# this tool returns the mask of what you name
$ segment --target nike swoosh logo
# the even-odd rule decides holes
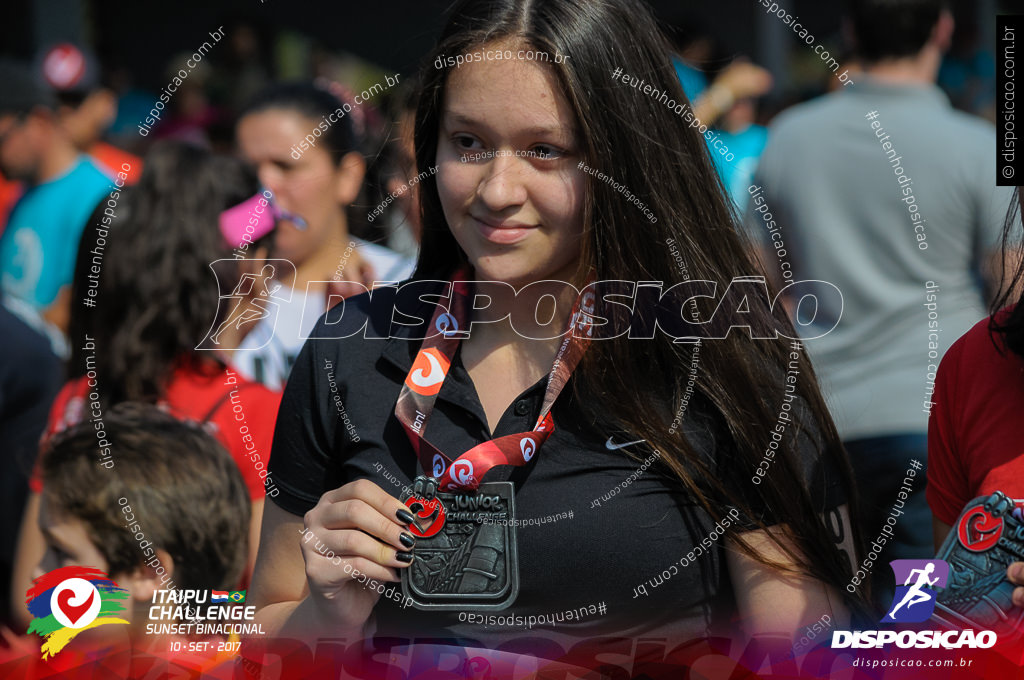
[[[641,443],[647,441],[643,439],[619,444],[615,444],[610,436],[605,445],[608,450],[616,450],[635,444]]]
[[[420,387],[430,387],[440,382],[444,379],[443,370],[438,360],[431,353],[424,352],[423,356],[426,357],[430,365],[430,374],[424,374],[422,369],[418,369],[412,373],[411,378],[412,382]]]

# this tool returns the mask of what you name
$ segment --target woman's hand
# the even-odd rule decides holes
[[[734,100],[762,96],[770,91],[773,84],[773,79],[770,72],[763,68],[742,59],[736,59],[715,79],[713,86],[725,87],[732,95]]]
[[[1013,592],[1012,599],[1013,604],[1018,607],[1024,607],[1024,562],[1013,562],[1007,569],[1007,577],[1016,587]]]
[[[412,548],[415,540],[408,529],[414,518],[404,504],[369,480],[357,480],[324,494],[316,506],[305,515],[302,551],[311,599],[323,621],[349,629],[360,629],[368,619],[380,595],[367,580],[395,582],[400,580],[398,569],[407,568],[413,559]]]

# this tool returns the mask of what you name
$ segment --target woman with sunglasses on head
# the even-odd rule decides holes
[[[266,629],[285,635],[329,630],[352,637],[425,635],[492,645],[524,633],[565,647],[598,635],[655,636],[679,643],[718,635],[791,637],[826,614],[839,627],[866,606],[862,591],[848,587],[857,555],[849,521],[852,497],[848,464],[806,358],[783,338],[753,340],[743,327],[721,339],[678,343],[639,310],[628,334],[590,321],[617,317],[610,297],[575,294],[594,280],[638,297],[637,281],[662,281],[664,290],[692,278],[715,281],[720,295],[734,278],[754,274],[702,139],[675,110],[641,88],[615,81],[619,70],[684,103],[666,43],[645,5],[633,0],[466,0],[458,4],[424,70],[415,137],[423,220],[423,246],[412,284],[392,298],[359,296],[323,318],[302,351],[284,396],[270,467],[284,490],[267,508],[251,598]],[[505,607],[494,615],[521,617],[576,611],[530,631],[473,623],[488,603]],[[751,297],[744,324],[796,332],[772,307],[765,294]],[[404,607],[368,584],[398,585],[416,606]],[[678,306],[673,311],[710,318],[714,303]],[[484,524],[471,519],[487,507],[501,509]],[[596,175],[610,175],[636,199]],[[476,55],[448,68],[453,56]]]

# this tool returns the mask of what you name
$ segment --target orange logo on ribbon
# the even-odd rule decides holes
[[[450,362],[445,355],[435,348],[420,349],[416,357],[412,368],[404,384],[412,391],[424,396],[432,396],[438,393],[450,366]]]

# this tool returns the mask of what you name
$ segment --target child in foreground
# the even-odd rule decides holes
[[[211,615],[212,591],[231,591],[240,581],[246,560],[250,516],[245,484],[232,458],[214,438],[195,425],[178,420],[154,406],[124,402],[103,415],[114,464],[110,469],[97,464],[96,430],[86,421],[55,436],[42,460],[43,490],[39,527],[46,541],[46,552],[34,576],[67,566],[85,566],[100,569],[130,594],[119,617],[128,621],[127,636],[136,661],[140,650],[194,668],[209,668],[233,656],[238,647],[236,635],[210,636],[201,634],[213,624],[243,622]],[[120,647],[126,642],[123,626],[105,626],[83,633],[73,644],[81,649],[101,644]],[[198,592],[187,611],[178,604],[186,591]],[[204,628],[187,627],[197,613]]]

